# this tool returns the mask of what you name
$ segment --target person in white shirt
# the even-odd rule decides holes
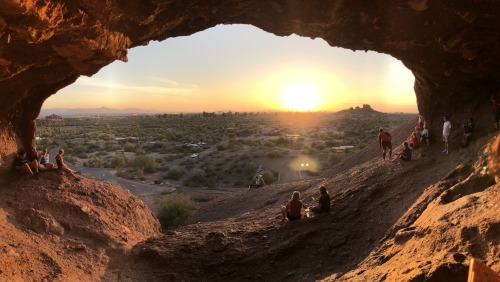
[[[443,138],[444,144],[445,146],[443,151],[442,152],[443,154],[448,155],[449,151],[448,146],[450,133],[451,131],[451,124],[449,120],[448,116],[444,116],[443,133]]]

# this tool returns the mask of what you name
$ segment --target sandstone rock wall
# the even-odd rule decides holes
[[[0,150],[1,157],[12,156],[15,147],[22,146],[29,150],[34,151],[35,120],[44,101],[59,90],[72,83],[81,75],[91,76],[103,67],[116,60],[126,61],[127,49],[152,41],[192,34],[219,24],[250,24],[279,36],[294,34],[314,38],[324,38],[330,45],[355,50],[372,50],[388,54],[402,61],[415,75],[415,89],[419,110],[429,120],[432,128],[439,132],[441,116],[446,113],[459,122],[471,115],[483,123],[487,122],[488,102],[490,95],[500,91],[500,3],[496,1],[430,1],[426,0],[326,1],[312,0],[262,1],[248,0],[210,1],[192,0],[182,1],[160,0],[100,1],[27,0],[23,1],[0,0],[0,98],[0,139],[6,144]]]

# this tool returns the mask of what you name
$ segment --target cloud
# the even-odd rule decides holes
[[[109,92],[122,91],[132,91],[140,93],[158,94],[173,93],[181,94],[184,93],[190,93],[194,91],[197,87],[196,85],[190,85],[188,84],[184,85],[175,81],[163,78],[153,77],[148,79],[154,81],[162,83],[153,83],[150,85],[138,85],[128,84],[120,82],[109,80],[104,80],[99,78],[91,77],[81,77],[75,82],[75,86],[81,87],[85,87],[100,88],[104,90]]]

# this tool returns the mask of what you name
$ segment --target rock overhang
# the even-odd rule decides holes
[[[312,38],[322,38],[331,46],[357,50],[370,50],[391,55],[402,62],[416,76],[414,85],[419,111],[429,120],[437,122],[430,125],[438,131],[440,116],[454,114],[462,121],[467,115],[486,122],[489,96],[500,90],[500,3],[496,1],[470,1],[466,2],[414,0],[402,1],[296,1],[169,1],[165,0],[101,1],[29,1],[17,2],[0,0],[0,81],[2,102],[0,106],[0,138],[5,144],[1,157],[12,154],[19,146],[34,150],[35,120],[44,101],[59,90],[73,83],[81,75],[91,76],[105,66],[116,60],[126,61],[127,50],[136,46],[146,45],[151,41],[189,35],[220,24],[249,24],[279,36],[294,34]]]

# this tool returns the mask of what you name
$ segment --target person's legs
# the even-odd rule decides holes
[[[78,180],[79,180],[79,178],[74,171],[69,168],[70,167],[65,166],[64,165],[62,169],[67,172],[73,177]]]
[[[284,206],[281,207],[282,216],[282,220],[285,220],[287,216],[286,211],[286,207]]]
[[[31,166],[27,163],[23,163],[22,165],[17,167],[17,169],[25,172],[31,175],[33,175],[34,174],[30,167]]]
[[[39,172],[38,169],[39,165],[37,160],[35,159],[30,163],[30,167],[35,174]]]

